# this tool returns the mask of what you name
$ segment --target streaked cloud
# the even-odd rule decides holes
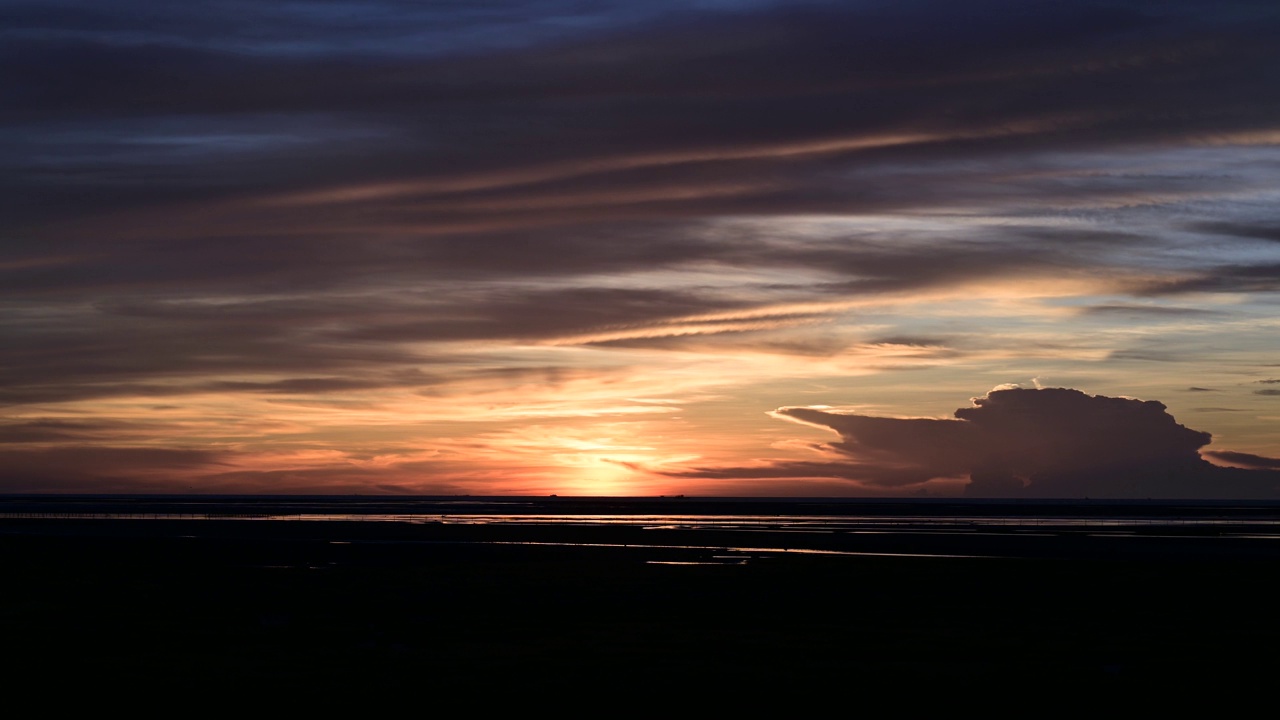
[[[147,0],[1,0],[0,62],[13,69],[0,122],[0,437],[18,469],[52,488],[132,487],[166,473],[205,492],[254,489],[553,493],[560,468],[586,493],[591,470],[610,488],[660,492],[912,491],[921,472],[857,461],[832,443],[816,461],[762,411],[810,399],[910,415],[944,414],[958,392],[1041,376],[1056,384],[1162,398],[1228,445],[1214,452],[1280,456],[1265,368],[1275,356],[1280,248],[1274,213],[1280,152],[1279,13],[1264,2],[1025,4],[1006,0],[847,3],[505,0],[495,3],[223,2],[190,7]],[[575,456],[572,448],[603,424],[643,449]],[[961,462],[930,483],[937,492],[960,492],[966,467]],[[1197,388],[1214,388],[1222,409],[1177,405]],[[518,459],[495,450],[505,441],[529,449]]]

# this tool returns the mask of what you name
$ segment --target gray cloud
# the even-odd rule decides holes
[[[38,420],[23,420],[0,423],[0,445],[9,444],[64,442],[79,442],[100,438],[110,438],[118,441],[123,437],[133,441],[143,441],[164,428],[161,424],[154,424],[118,421],[42,419]]]
[[[1203,454],[1222,461],[1246,468],[1255,469],[1280,470],[1280,459],[1233,451],[1207,451]]]
[[[98,447],[70,444],[56,448],[26,449],[0,449],[0,491],[22,493],[91,491],[110,493],[181,491],[172,485],[172,473],[219,470],[227,456],[220,452],[190,449],[169,449],[138,447]]]
[[[874,8],[782,4],[733,13],[619,14],[576,39],[535,31],[521,48],[470,45],[466,53],[430,56],[389,43],[353,44],[362,31],[410,34],[472,23],[452,5],[429,15],[402,5],[345,18],[341,27],[321,17],[302,27],[285,10],[163,11],[169,29],[144,42],[119,42],[126,15],[77,4],[56,13],[26,12],[26,32],[4,46],[5,65],[24,68],[11,90],[8,130],[45,134],[70,117],[83,124],[85,143],[48,147],[51,157],[29,159],[9,174],[33,205],[14,204],[15,211],[63,213],[86,204],[149,204],[172,184],[171,162],[199,168],[205,194],[418,177],[428,168],[450,170],[441,177],[549,161],[791,143],[905,129],[961,137],[1002,127],[1021,128],[1008,139],[941,141],[871,153],[871,161],[988,160],[1013,152],[1252,128],[1273,118],[1276,104],[1268,102],[1276,17],[1267,13],[1231,14],[1190,5],[1167,9],[1138,4],[1024,7],[1006,2],[970,3],[961,11],[946,3],[914,2]],[[85,142],[113,143],[105,122],[175,118],[205,125],[201,134],[243,135],[245,118],[304,117],[294,134],[305,135],[318,117],[332,127],[365,128],[372,134],[295,153],[274,147],[267,156],[187,158],[113,173],[125,160],[97,163]],[[907,191],[873,172],[844,192],[819,191],[849,171],[828,154],[811,162],[800,156],[749,163],[708,159],[702,169],[723,176],[758,176],[790,186],[772,201],[783,207],[858,205],[858,196],[887,197]],[[274,37],[310,37],[311,52],[256,52],[224,45]],[[897,180],[934,199],[975,185],[956,178],[940,185],[915,171]],[[542,9],[539,4],[508,2],[488,14],[510,28]],[[1213,112],[1188,110],[1188,95]],[[1000,177],[978,173],[979,186]],[[256,16],[251,37],[242,30]]]
[[[546,370],[541,359],[503,368],[510,347],[572,338],[601,350],[741,348],[832,358],[863,336],[937,357],[982,345],[974,331],[879,318],[875,331],[788,335],[725,320],[713,335],[663,335],[664,324],[749,311],[777,304],[876,299],[896,293],[1065,278],[1110,284],[1083,314],[1096,323],[1206,315],[1185,296],[1208,292],[1265,293],[1280,289],[1268,207],[1237,209],[1218,196],[1273,191],[1274,148],[1232,144],[1277,129],[1280,15],[1266,3],[1026,3],[1013,0],[795,3],[573,2],[566,0],[335,3],[1,0],[0,64],[9,69],[0,110],[0,406],[140,395],[161,398],[196,392],[324,395],[387,387],[435,394],[454,381]],[[832,446],[844,456],[825,471],[909,486],[924,470],[895,464],[888,448],[856,469],[847,448]],[[97,436],[87,425],[6,425],[11,442],[69,442]],[[1186,354],[1146,345],[1110,354],[1120,360],[1177,360]],[[963,474],[974,469],[939,449],[935,468]],[[944,443],[957,423],[909,426]],[[824,310],[798,310],[777,320],[818,323]],[[1233,254],[1177,244],[1192,234]],[[1143,303],[1179,294],[1177,308]]]
[[[1239,222],[1219,222],[1204,222],[1192,223],[1189,228],[1198,232],[1217,235],[1250,239],[1280,242],[1280,227],[1273,225],[1254,224]]]
[[[1172,320],[1185,317],[1208,316],[1219,314],[1213,311],[1196,308],[1138,305],[1134,304],[1124,304],[1122,305],[1101,305],[1082,308],[1081,313],[1087,315],[1110,315],[1151,320],[1158,320],[1164,318]]]
[[[134,1],[128,14],[84,3],[61,3],[58,12],[22,2],[3,54],[20,73],[0,127],[0,201],[10,224],[0,285],[16,297],[322,291],[369,281],[542,275],[574,276],[715,262],[738,268],[819,268],[858,279],[812,289],[825,294],[890,290],[1035,269],[1089,266],[1110,248],[1151,240],[1083,229],[1000,228],[988,239],[944,238],[916,251],[836,237],[798,247],[746,237],[715,243],[697,232],[706,218],[860,212],[1109,198],[1120,192],[1172,193],[1187,178],[1091,172],[1057,176],[1036,153],[1113,147],[1116,142],[1248,129],[1272,119],[1265,68],[1279,62],[1268,38],[1276,18],[1251,6],[1204,14],[1193,5],[1038,6],[1034,13],[1007,2],[983,2],[959,11],[944,3],[918,2],[852,10],[833,5],[758,5],[736,12],[683,12],[673,5],[620,14],[621,5],[569,10],[552,3],[502,3],[491,11],[385,3],[342,20],[287,3],[182,10]],[[468,45],[466,52],[423,52],[391,40],[428,32],[464,34],[528,27],[526,42]],[[1270,288],[1271,269],[1233,265],[1212,276],[1168,282],[1151,292]],[[832,140],[905,133],[926,139],[881,147],[805,150]],[[299,194],[365,186],[407,189],[324,202],[276,203]],[[527,20],[551,9],[578,17],[592,32],[557,34]],[[1214,113],[1188,113],[1185,97],[1201,93],[1202,103]]]
[[[1189,275],[1180,279],[1156,282],[1144,289],[1144,294],[1153,295],[1169,295],[1204,292],[1274,292],[1280,289],[1280,263],[1272,262],[1263,262],[1254,264],[1239,264],[1223,265]]]
[[[1090,395],[1077,390],[1056,388],[1030,389],[996,389],[955,412],[955,419],[896,418],[840,413],[805,407],[783,407],[775,414],[833,430],[841,437],[824,448],[843,459],[820,463],[778,462],[755,467],[696,470],[689,474],[699,477],[828,477],[856,480],[872,488],[903,488],[939,478],[967,478],[966,493],[975,496],[1014,497],[1150,497],[1173,498],[1210,497],[1271,497],[1280,495],[1280,473],[1249,472],[1217,467],[1203,460],[1199,450],[1210,442],[1211,435],[1179,425],[1160,402]]]
[[[536,341],[575,337],[612,347],[688,347],[705,341],[697,337],[645,337],[647,331],[677,321],[697,330],[699,316],[750,311],[769,304],[864,296],[1032,274],[1055,274],[1086,266],[1090,254],[1082,248],[1068,253],[1071,237],[1004,228],[1006,236],[1024,238],[1016,248],[993,252],[1004,240],[957,239],[941,248],[929,236],[898,247],[905,235],[854,235],[837,245],[827,240],[737,233],[727,238],[666,223],[639,223],[614,227],[492,235],[463,243],[456,239],[311,247],[303,240],[246,238],[204,243],[142,243],[104,257],[95,253],[48,266],[0,268],[11,309],[0,325],[14,342],[0,352],[0,402],[17,403],[132,394],[159,396],[211,390],[265,392],[432,385],[443,380],[439,373],[418,370],[426,363],[444,369],[463,360],[442,349],[433,355],[404,347],[411,342]],[[593,287],[589,284],[538,285],[533,279],[686,266],[712,267],[721,271],[792,270],[819,281],[727,287]],[[751,338],[752,347],[791,354],[830,355],[848,346],[848,340],[759,336]],[[267,382],[202,382],[200,375],[267,372],[291,377]],[[750,323],[701,322],[716,332],[756,332]],[[822,321],[820,311],[796,312],[790,316],[770,315],[775,321]],[[594,334],[630,332],[637,337],[591,339]],[[1104,246],[1083,239],[1085,249]]]

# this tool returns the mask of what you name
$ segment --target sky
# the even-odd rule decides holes
[[[1231,498],[1280,497],[1280,38],[1280,8],[1272,0],[1195,2],[628,0],[210,0],[0,0],[0,492]]]

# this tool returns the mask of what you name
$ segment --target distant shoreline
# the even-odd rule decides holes
[[[1092,501],[1011,502],[993,501],[865,501],[823,498],[635,498],[280,496],[79,496],[0,496],[0,536],[160,539],[182,537],[217,543],[244,542],[330,545],[340,543],[435,545],[441,553],[446,546],[505,544],[607,550],[649,547],[652,557],[698,559],[718,554],[744,560],[808,552],[839,555],[1032,558],[1280,560],[1280,502]]]
[[[253,508],[294,508],[309,506],[353,512],[379,512],[379,506],[401,508],[455,508],[463,505],[475,512],[516,512],[523,508],[541,512],[586,513],[605,508],[619,512],[647,511],[658,507],[713,514],[746,509],[801,514],[859,512],[929,511],[950,510],[980,513],[986,511],[1038,513],[1058,513],[1065,510],[1109,513],[1117,509],[1157,512],[1197,510],[1280,510],[1280,499],[1118,498],[892,498],[737,496],[692,496],[452,495],[257,494],[206,494],[158,493],[154,494],[0,493],[0,510],[23,507],[82,507],[100,504],[110,508],[128,506],[144,511],[174,504],[201,506],[215,512],[224,507]]]

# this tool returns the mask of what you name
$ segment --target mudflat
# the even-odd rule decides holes
[[[798,534],[779,552],[776,533],[653,537],[634,528],[527,525],[410,525],[353,521],[42,519],[0,521],[5,590],[0,599],[7,653],[22,660],[8,676],[13,688],[53,690],[71,686],[112,693],[139,686],[185,693],[362,694],[537,698],[560,692],[586,692],[678,702],[807,702],[932,688],[971,692],[984,687],[1016,687],[1083,698],[1121,692],[1136,697],[1192,687],[1241,691],[1270,685],[1280,634],[1272,583],[1280,563],[1270,552],[1249,552],[1212,535],[1125,552],[1088,542],[1088,532],[1037,543],[1018,535],[982,534],[982,556],[936,553],[956,543],[926,532],[897,536],[891,549],[872,537],[846,540],[842,553],[811,554]]]

